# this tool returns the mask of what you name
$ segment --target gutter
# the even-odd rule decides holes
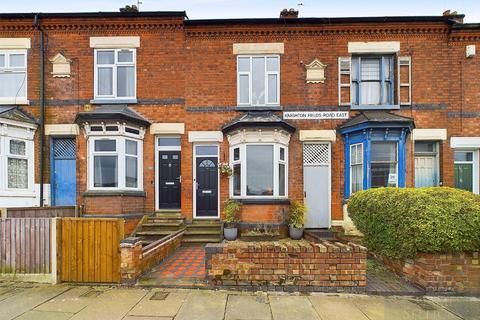
[[[40,83],[39,90],[40,112],[39,126],[40,144],[40,204],[39,202],[40,207],[44,207],[44,146],[45,142],[44,131],[45,104],[45,88],[44,71],[45,73],[44,60],[45,51],[44,42],[44,32],[40,26],[40,15],[38,12],[34,17],[34,23],[35,29],[39,31],[40,35],[39,52],[39,63]]]

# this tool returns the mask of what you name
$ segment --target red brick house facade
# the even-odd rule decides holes
[[[1,145],[3,158],[0,191],[0,206],[39,206],[41,197],[44,205],[75,204],[81,206],[86,214],[118,215],[135,220],[145,213],[178,208],[187,219],[222,218],[222,202],[230,197],[243,201],[241,220],[246,224],[283,224],[290,199],[305,200],[309,211],[305,226],[319,229],[343,224],[347,217],[343,207],[350,194],[361,189],[380,186],[456,186],[479,193],[480,97],[477,80],[480,76],[480,62],[475,50],[480,43],[480,28],[475,24],[463,24],[461,15],[421,17],[186,20],[184,12],[143,12],[137,13],[3,14],[0,21],[0,87],[9,82],[0,93],[0,120],[4,128]],[[234,170],[231,177],[219,173],[222,163]],[[42,101],[41,47],[44,46],[43,69],[44,97]],[[23,190],[19,197],[15,188]]]

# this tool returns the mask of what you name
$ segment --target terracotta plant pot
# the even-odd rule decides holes
[[[304,230],[304,228],[299,228],[291,227],[290,225],[289,230],[290,238],[294,240],[298,240],[302,239]]]
[[[233,241],[237,239],[238,233],[238,228],[224,228],[224,235],[225,239],[229,241]]]

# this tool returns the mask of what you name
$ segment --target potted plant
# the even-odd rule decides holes
[[[238,230],[237,225],[240,220],[238,217],[241,209],[241,203],[235,200],[227,199],[224,203],[225,221],[224,232],[224,236],[226,240],[232,241],[236,239],[238,235]]]
[[[302,238],[304,229],[304,217],[307,210],[305,205],[299,201],[293,200],[290,205],[288,213],[289,227],[289,233],[292,240],[298,240]]]

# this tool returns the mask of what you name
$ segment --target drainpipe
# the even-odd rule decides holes
[[[43,207],[44,203],[44,139],[44,124],[45,108],[44,93],[45,89],[44,76],[44,33],[40,26],[40,15],[38,12],[35,16],[34,23],[35,29],[39,31],[40,35],[39,52],[39,57],[40,59],[39,63],[40,83],[39,90],[40,112],[39,126],[40,144],[40,207]]]

